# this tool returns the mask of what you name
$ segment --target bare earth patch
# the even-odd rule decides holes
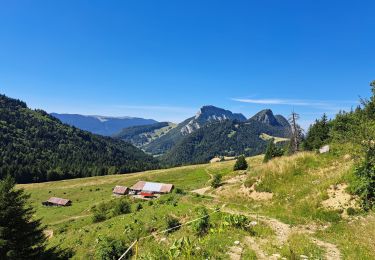
[[[229,248],[229,250],[228,254],[230,259],[233,260],[240,260],[241,258],[241,256],[243,252],[243,248],[239,245],[235,246],[233,246]]]
[[[208,187],[206,187],[194,190],[190,191],[193,193],[200,194],[198,195],[203,195],[210,189],[209,185]]]
[[[276,238],[279,244],[282,245],[286,243],[289,237],[292,232],[314,234],[316,229],[312,227],[296,227],[292,228],[291,226],[276,219],[264,216],[255,215],[253,214],[249,214],[245,212],[234,210],[226,208],[223,208],[222,211],[232,214],[243,214],[252,217],[256,217],[269,226],[273,229],[276,235]],[[341,260],[341,255],[340,251],[337,246],[328,242],[313,237],[311,241],[320,247],[324,248],[325,252],[324,259],[331,260]],[[262,251],[260,247],[256,244],[254,239],[249,241],[255,244],[251,247],[255,251],[259,259],[264,259],[262,258],[265,254]],[[272,259],[270,256],[266,259]]]
[[[331,185],[327,191],[329,198],[326,200],[322,202],[322,204],[325,208],[335,210],[343,210],[343,217],[347,217],[346,209],[351,208],[355,208],[355,209],[359,208],[359,206],[356,197],[351,195],[350,194],[346,192],[347,184],[339,184],[337,185]]]
[[[253,185],[249,188],[245,187],[246,186],[242,184],[239,191],[244,195],[254,200],[258,201],[262,201],[271,200],[273,197],[273,193],[267,192],[257,192],[255,189],[255,184]]]

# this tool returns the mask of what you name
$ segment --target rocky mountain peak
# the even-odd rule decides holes
[[[245,116],[239,113],[232,113],[231,111],[220,108],[211,105],[207,105],[200,108],[200,109],[197,113],[186,125],[181,128],[181,133],[184,135],[189,134],[195,130],[200,128],[204,125],[209,122],[215,121],[232,120],[244,121],[246,120]]]
[[[283,116],[279,115],[275,116],[272,111],[271,109],[266,109],[262,110],[253,116],[251,119],[267,124],[273,126],[286,126],[288,123],[286,119]]]

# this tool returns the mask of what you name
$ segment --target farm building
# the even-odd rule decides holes
[[[115,186],[115,188],[113,190],[113,194],[116,195],[125,195],[129,193],[129,188],[124,186]]]
[[[71,200],[60,198],[55,197],[51,197],[51,198],[44,202],[42,202],[43,205],[48,206],[70,206],[72,204]]]
[[[170,193],[174,187],[173,184],[168,184],[152,182],[138,181],[140,182],[138,182],[130,188],[130,189],[136,193],[141,193],[162,194]]]

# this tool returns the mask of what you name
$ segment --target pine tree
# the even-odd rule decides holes
[[[241,170],[246,170],[248,167],[248,165],[246,161],[245,156],[242,155],[238,157],[234,166],[234,171]]]
[[[34,209],[27,205],[29,197],[23,190],[15,189],[15,181],[9,176],[0,181],[0,259],[42,259],[45,252],[45,238],[40,220],[33,220]]]
[[[265,163],[272,159],[276,157],[282,156],[283,155],[283,151],[282,149],[277,147],[274,142],[274,139],[271,139],[268,144],[265,155],[263,161]]]
[[[310,126],[306,139],[303,144],[304,148],[304,149],[309,150],[318,149],[327,142],[328,142],[329,138],[329,134],[331,126],[326,114],[323,114],[322,118],[320,120],[316,120],[314,124]]]
[[[218,188],[221,184],[222,176],[219,174],[215,174],[213,177],[211,184],[211,187],[216,188]]]
[[[273,158],[273,151],[275,144],[274,146],[274,142],[272,138],[271,141],[269,141],[266,151],[263,161],[263,162],[267,162]]]

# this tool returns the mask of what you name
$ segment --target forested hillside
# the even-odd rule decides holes
[[[200,108],[196,115],[187,119],[180,123],[174,128],[170,130],[170,131],[146,144],[143,148],[146,151],[152,154],[157,155],[163,154],[167,152],[186,136],[192,133],[198,129],[204,127],[206,124],[214,122],[221,122],[227,120],[231,120],[244,121],[247,119],[242,114],[236,113],[232,113],[231,111],[220,108],[211,105],[207,105]]]
[[[114,138],[120,139],[129,142],[138,147],[142,147],[148,144],[152,141],[164,135],[174,128],[175,124],[168,122],[160,122],[158,123],[138,126],[134,126],[125,128],[117,134],[113,135]]]
[[[216,155],[231,155],[242,154],[251,155],[258,154],[264,151],[265,146],[265,142],[259,138],[259,134],[266,133],[278,137],[290,137],[290,126],[287,120],[281,115],[274,115],[270,109],[262,110],[249,120],[243,115],[212,106],[203,106],[194,117],[188,118],[166,133],[158,138],[156,138],[142,147],[147,152],[156,155],[166,154],[165,159],[168,163],[173,165],[177,164],[196,163],[205,162]]]
[[[8,174],[13,175],[19,183],[36,182],[70,178],[93,176],[118,173],[125,173],[157,168],[158,164],[156,160],[130,144],[122,141],[92,134],[64,124],[54,117],[41,110],[32,110],[27,107],[26,103],[0,95],[0,179]]]
[[[271,136],[284,137],[289,137],[290,131],[290,126],[285,127],[280,125],[274,126],[264,122],[258,121],[254,119],[250,119],[245,122],[241,122],[228,120],[221,122],[217,122],[209,124],[201,128],[186,136],[180,141],[167,153],[161,159],[169,165],[180,165],[192,163],[202,163],[207,162],[215,156],[235,156],[243,154],[247,156],[260,154],[264,152],[268,142],[260,137],[264,133]]]

